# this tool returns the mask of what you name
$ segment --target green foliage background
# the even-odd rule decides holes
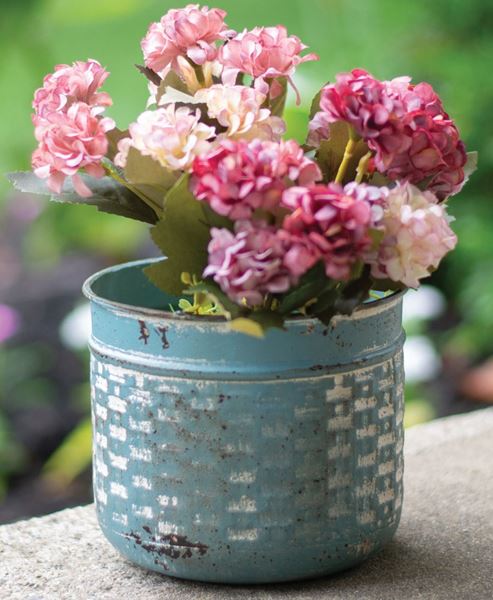
[[[450,202],[451,212],[458,217],[454,227],[460,238],[459,246],[432,281],[444,291],[459,325],[438,337],[440,345],[475,358],[493,353],[493,207],[489,180],[493,171],[493,78],[490,71],[493,52],[493,2],[482,0],[415,0],[408,2],[385,0],[218,0],[218,5],[229,12],[228,25],[237,29],[282,23],[321,56],[319,62],[302,65],[296,78],[304,102],[301,107],[294,106],[294,95],[290,93],[287,114],[290,136],[304,140],[309,102],[318,89],[340,71],[362,66],[381,79],[408,74],[416,81],[427,80],[437,89],[458,125],[469,150],[479,149],[480,168],[462,194]],[[114,105],[108,112],[122,129],[144,109],[147,96],[146,83],[132,64],[142,61],[139,44],[150,22],[157,19],[170,8],[184,6],[188,2],[158,0],[0,0],[0,173],[27,168],[34,142],[30,117],[33,90],[41,85],[42,79],[57,63],[96,58],[112,72],[105,88],[114,98]],[[29,272],[52,272],[66,253],[81,252],[103,256],[110,262],[132,257],[148,234],[146,226],[84,208],[49,205],[43,211],[20,242],[21,258]],[[14,471],[22,461],[22,450],[8,432],[8,424],[2,415],[2,407],[8,400],[13,379],[5,352],[0,367],[0,457],[9,455],[0,468],[0,492],[3,472]],[[0,221],[12,195],[7,181],[0,176]],[[31,401],[49,402],[49,393],[34,379]]]

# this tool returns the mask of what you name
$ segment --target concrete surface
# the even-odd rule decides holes
[[[406,451],[405,499],[402,522],[395,540],[377,556],[355,569],[327,579],[274,586],[250,587],[230,587],[190,583],[163,577],[133,566],[120,557],[99,533],[92,505],[63,511],[52,515],[0,527],[0,600],[220,600],[224,599],[289,600],[376,599],[493,600],[493,409],[486,409],[469,415],[452,417],[407,430]]]

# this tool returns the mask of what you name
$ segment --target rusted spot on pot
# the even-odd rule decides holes
[[[160,335],[161,339],[162,347],[164,349],[168,349],[170,346],[167,336],[168,327],[156,327],[156,332]]]
[[[138,321],[139,325],[139,329],[140,333],[138,340],[143,340],[145,345],[147,345],[148,340],[150,336],[150,333],[148,328],[146,324],[143,320]]]
[[[145,551],[160,556],[166,556],[172,559],[185,558],[189,558],[193,556],[192,550],[197,550],[199,555],[204,556],[208,550],[208,546],[199,542],[193,543],[185,536],[175,534],[171,534],[161,537],[157,540],[155,536],[151,536],[151,541],[146,541],[137,533],[133,531],[124,536],[132,540]],[[146,532],[150,532],[150,528],[146,526],[142,527]],[[159,563],[166,568],[163,563]]]

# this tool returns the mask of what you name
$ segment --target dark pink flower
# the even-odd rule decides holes
[[[374,153],[374,164],[378,171],[395,180],[406,180],[412,183],[426,182],[426,187],[442,199],[458,192],[464,183],[465,148],[454,123],[444,110],[440,99],[429,84],[423,83],[413,86],[407,76],[388,81],[379,81],[365,71],[358,69],[337,75],[335,84],[327,85],[322,91],[319,111],[312,120],[309,127],[309,143],[316,146],[330,135],[330,124],[340,120],[348,122]]]
[[[99,89],[103,84],[109,74],[97,61],[91,59],[86,62],[82,61],[75,62],[71,65],[62,64],[55,66],[55,72],[44,77],[43,86],[34,93],[33,107],[35,111],[33,119],[35,125],[39,125],[41,119],[47,119],[53,112],[67,111],[71,104],[78,102],[83,102],[93,107],[104,107],[112,105],[111,97],[105,92],[100,92]]]
[[[284,264],[284,258],[290,242],[290,237],[286,232],[265,224],[248,221],[238,221],[235,225],[235,232],[233,233],[226,229],[211,228],[212,238],[208,246],[209,260],[203,276],[213,278],[221,288],[234,302],[252,307],[262,303],[267,293],[282,293],[297,283],[297,279]]]
[[[353,265],[361,258],[371,245],[370,228],[373,223],[372,203],[379,201],[378,189],[363,184],[350,186],[347,190],[338,184],[332,183],[328,185],[314,185],[306,187],[292,187],[283,193],[282,204],[292,212],[284,219],[283,228],[292,235],[291,252],[293,257],[297,251],[303,258],[303,270],[309,268],[321,259],[324,263],[327,276],[337,280],[346,280],[350,278]],[[300,275],[297,264],[298,256],[294,259],[288,256],[287,261],[293,271]]]
[[[226,43],[221,49],[219,55],[219,60],[223,66],[223,81],[228,85],[234,85],[238,74],[243,72],[256,80],[256,85],[263,93],[267,94],[268,86],[265,80],[280,77],[287,77],[290,81],[298,65],[306,61],[318,60],[318,56],[312,53],[301,57],[301,52],[307,48],[297,36],[288,36],[286,28],[281,26],[273,27],[257,27],[250,31],[244,30]],[[279,90],[275,85],[271,95],[275,97]]]
[[[71,105],[66,112],[58,112],[52,113],[46,123],[36,129],[36,134],[39,144],[32,157],[32,164],[35,175],[43,179],[47,179],[48,186],[56,193],[60,193],[64,182],[67,176],[71,176],[76,192],[82,196],[91,196],[91,191],[83,182],[77,173],[82,168],[90,175],[98,178],[103,176],[105,172],[101,162],[107,151],[108,143],[105,133],[115,127],[114,120],[107,118],[99,118],[93,114],[91,107],[85,103],[80,102]]]
[[[180,56],[188,58],[198,65],[202,65],[207,61],[212,61],[216,58],[218,50],[215,43],[235,33],[228,30],[224,22],[226,12],[216,8],[210,9],[206,6],[201,7],[197,4],[190,4],[182,9],[172,9],[163,16],[160,21],[152,24],[149,29],[141,44],[146,66],[163,75],[171,68],[180,69],[177,60]]]
[[[218,213],[234,220],[249,218],[256,209],[275,211],[279,206],[282,192],[291,185],[308,185],[320,179],[321,174],[317,165],[304,155],[302,148],[293,140],[280,142],[262,141],[257,139],[250,142],[242,140],[225,140],[209,153],[196,158],[192,166],[191,189],[197,199],[206,201]]]

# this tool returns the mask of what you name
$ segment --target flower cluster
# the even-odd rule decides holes
[[[239,221],[235,224],[235,234],[226,229],[211,228],[212,238],[208,247],[209,263],[203,274],[204,277],[212,277],[233,301],[251,307],[262,304],[267,293],[275,294],[285,292],[293,285],[297,283],[298,277],[294,276],[285,263],[285,256],[289,248],[289,237],[276,228],[261,222]]]
[[[457,238],[449,225],[451,218],[447,215],[444,205],[437,202],[436,196],[429,192],[422,192],[412,184],[399,184],[389,192],[382,216],[377,225],[384,235],[377,250],[370,255],[368,261],[372,266],[372,273],[375,278],[387,278],[393,281],[400,282],[409,287],[415,288],[419,286],[419,280],[427,276],[436,269],[444,256],[456,246]]]
[[[201,122],[199,109],[194,111],[186,107],[177,108],[175,104],[171,104],[153,111],[145,111],[138,117],[137,121],[129,126],[130,137],[121,139],[118,145],[119,152],[115,157],[115,164],[121,167],[125,166],[130,148],[133,147],[145,156],[149,156],[158,162],[163,167],[173,170],[188,170],[195,157],[207,151],[210,145],[208,141],[214,134],[215,129]]]
[[[251,142],[243,141],[224,140],[209,153],[196,159],[192,166],[191,188],[196,198],[205,201],[218,213],[234,220],[250,218],[257,209],[274,212],[280,208],[282,193],[290,186],[296,184],[309,184],[322,178],[318,165],[305,156],[302,149],[295,141],[279,142],[262,141],[258,139]]]
[[[209,117],[216,119],[219,125],[226,130],[225,135],[232,138],[251,139],[279,140],[285,131],[285,125],[283,119],[271,115],[269,108],[263,108],[266,98],[264,94],[252,88],[236,85],[229,86],[218,84],[199,90],[195,95],[195,99],[206,104]]]
[[[225,11],[191,4],[182,9],[172,10],[151,26],[141,43],[146,67],[140,67],[152,85],[152,100],[126,131],[116,130],[114,122],[102,114],[112,101],[100,88],[109,74],[96,60],[57,66],[35,93],[33,120],[38,147],[32,155],[33,171],[57,194],[68,176],[81,197],[96,192],[91,201],[117,213],[154,224],[153,239],[167,258],[149,271],[161,273],[152,280],[171,295],[179,295],[187,284],[195,301],[180,300],[178,309],[208,315],[219,307],[224,314],[246,316],[277,311],[276,322],[297,311],[328,323],[334,312],[351,312],[371,288],[395,290],[418,286],[457,243],[444,200],[461,190],[472,166],[455,123],[445,111],[441,99],[428,83],[413,84],[408,76],[381,82],[362,68],[340,74],[318,95],[318,109],[310,120],[306,147],[282,138],[287,128],[281,114],[298,65],[317,59],[297,37],[289,34],[283,25],[234,32],[225,24]],[[115,197],[110,197],[112,186],[96,181],[106,173],[114,179]]]
[[[466,154],[456,126],[445,111],[437,94],[429,84],[412,85],[408,76],[388,81],[380,81],[359,68],[351,72],[338,75],[334,84],[330,84],[323,88],[320,101],[320,110],[314,117],[310,125],[309,144],[318,145],[321,140],[330,138],[330,124],[339,121],[345,121],[351,125],[357,134],[363,138],[374,155],[374,164],[377,170],[393,180],[405,180],[416,184],[425,182],[427,189],[435,193],[440,200],[459,192],[465,180],[464,168],[466,161]]]
[[[210,10],[206,7],[191,4],[182,9],[173,9],[163,16],[160,21],[152,24],[149,29],[141,44],[146,66],[163,76],[172,68],[179,69],[178,57],[184,57],[201,66],[207,61],[213,61],[217,56],[218,50],[215,43],[235,32],[229,32],[224,22],[225,11],[215,8]]]
[[[224,68],[223,73],[223,81],[230,85],[234,84],[239,74],[247,74],[256,81],[256,86],[265,93],[269,88],[266,80],[284,76],[290,80],[297,66],[304,62],[318,60],[318,56],[312,53],[302,57],[301,52],[307,48],[297,36],[289,36],[285,27],[279,26],[277,27],[257,27],[250,31],[245,30],[237,35],[221,48],[219,59]],[[271,92],[271,96],[275,97],[279,92],[279,87],[275,85]]]
[[[97,61],[91,60],[85,62],[78,61],[71,65],[58,65],[53,73],[46,76],[42,87],[35,92],[33,104],[34,112],[32,117],[35,128],[35,136],[39,144],[32,156],[32,164],[35,175],[46,180],[48,185],[53,192],[60,193],[66,176],[71,176],[75,190],[82,196],[91,196],[92,192],[79,176],[78,171],[83,168],[92,177],[99,178],[104,175],[104,169],[101,164],[101,159],[107,154],[108,145],[106,133],[115,127],[113,119],[100,117],[105,108],[113,103],[107,93],[98,91],[109,74]]]

